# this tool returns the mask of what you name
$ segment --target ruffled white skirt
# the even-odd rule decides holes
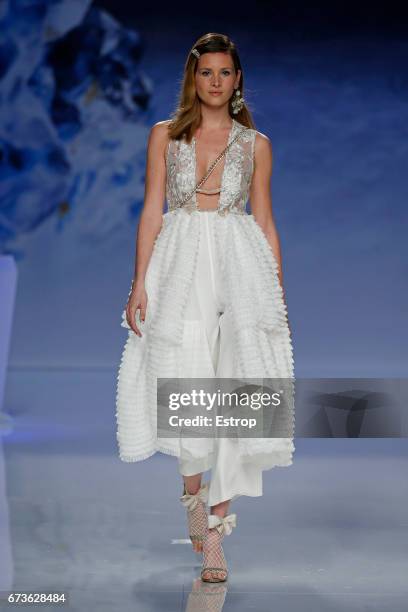
[[[157,437],[157,378],[207,377],[248,378],[263,377],[293,379],[292,347],[275,258],[264,234],[251,215],[229,215],[222,217],[215,212],[195,212],[191,214],[179,209],[165,214],[162,230],[156,240],[146,276],[148,303],[145,323],[138,322],[143,334],[141,338],[131,331],[122,312],[122,326],[129,329],[118,372],[116,402],[117,436],[120,459],[127,462],[144,460],[158,451],[178,457],[181,474],[190,475],[212,469],[210,504],[244,495],[262,495],[262,469],[292,465],[294,420],[294,406],[289,404],[281,425],[289,434],[283,437],[194,439],[190,446],[187,440],[181,445],[179,438]]]

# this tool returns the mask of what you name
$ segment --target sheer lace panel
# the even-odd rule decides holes
[[[254,146],[257,130],[247,129],[232,145],[226,154],[224,163],[222,187],[218,203],[218,213],[222,215],[230,212],[245,214],[254,167]],[[167,166],[166,195],[169,211],[175,210],[180,207],[179,202],[194,189],[196,182],[195,169],[194,142],[188,144],[183,140],[170,140],[168,145],[166,158]],[[196,194],[195,194],[182,206],[189,212],[198,210]],[[233,120],[231,140],[243,126],[237,121]]]

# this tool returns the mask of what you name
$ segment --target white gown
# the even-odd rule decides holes
[[[146,459],[158,451],[178,457],[179,469],[185,476],[212,469],[209,493],[210,506],[241,495],[262,496],[262,470],[293,464],[294,401],[287,401],[279,416],[279,430],[285,433],[280,437],[252,438],[248,437],[186,440],[157,436],[157,378],[213,377],[254,379],[273,378],[293,381],[293,352],[275,257],[266,237],[252,215],[245,211],[254,165],[255,130],[246,129],[232,145],[225,156],[218,209],[210,212],[198,210],[195,194],[182,208],[176,203],[195,187],[196,179],[195,138],[190,144],[184,141],[170,141],[167,153],[167,185],[166,194],[169,210],[163,217],[163,226],[155,242],[145,279],[148,302],[145,323],[139,323],[143,336],[139,338],[129,327],[123,310],[121,325],[129,330],[118,371],[116,402],[117,434],[120,460],[130,462]],[[228,142],[244,127],[234,119]]]

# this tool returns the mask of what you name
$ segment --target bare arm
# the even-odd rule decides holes
[[[152,127],[148,141],[146,159],[144,203],[138,226],[136,240],[136,250],[134,276],[134,285],[144,286],[145,276],[152,252],[154,242],[162,226],[162,217],[164,208],[166,172],[164,153],[167,142],[167,122],[159,122]]]
[[[168,121],[163,121],[155,124],[150,131],[147,147],[145,181],[144,203],[137,230],[134,275],[131,294],[127,303],[126,312],[127,322],[134,332],[142,336],[135,322],[135,314],[140,308],[140,319],[144,322],[148,297],[145,290],[145,276],[152,253],[155,240],[160,231],[162,226],[165,195],[166,177],[165,150],[168,142],[167,125]]]
[[[272,172],[273,158],[271,142],[267,136],[258,132],[256,136],[254,156],[255,158],[255,164],[250,193],[250,199],[251,211],[256,221],[263,231],[272,249],[278,264],[278,272],[280,284],[283,290],[283,282],[282,263],[280,242],[272,211],[272,207],[270,183]]]

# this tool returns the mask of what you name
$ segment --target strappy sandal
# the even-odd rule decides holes
[[[196,550],[197,545],[202,546],[205,538],[208,522],[208,515],[206,507],[206,504],[208,500],[208,483],[204,483],[199,489],[196,494],[191,494],[187,493],[185,484],[183,490],[183,494],[180,498],[181,503],[187,508],[187,514],[189,534],[191,541],[196,552],[202,552],[202,550]]]
[[[208,515],[208,527],[203,547],[203,564],[201,572],[201,579],[205,582],[223,582],[227,580],[228,574],[227,565],[222,546],[222,541],[225,535],[231,535],[232,528],[236,526],[236,514],[233,513],[221,518],[217,515]]]

